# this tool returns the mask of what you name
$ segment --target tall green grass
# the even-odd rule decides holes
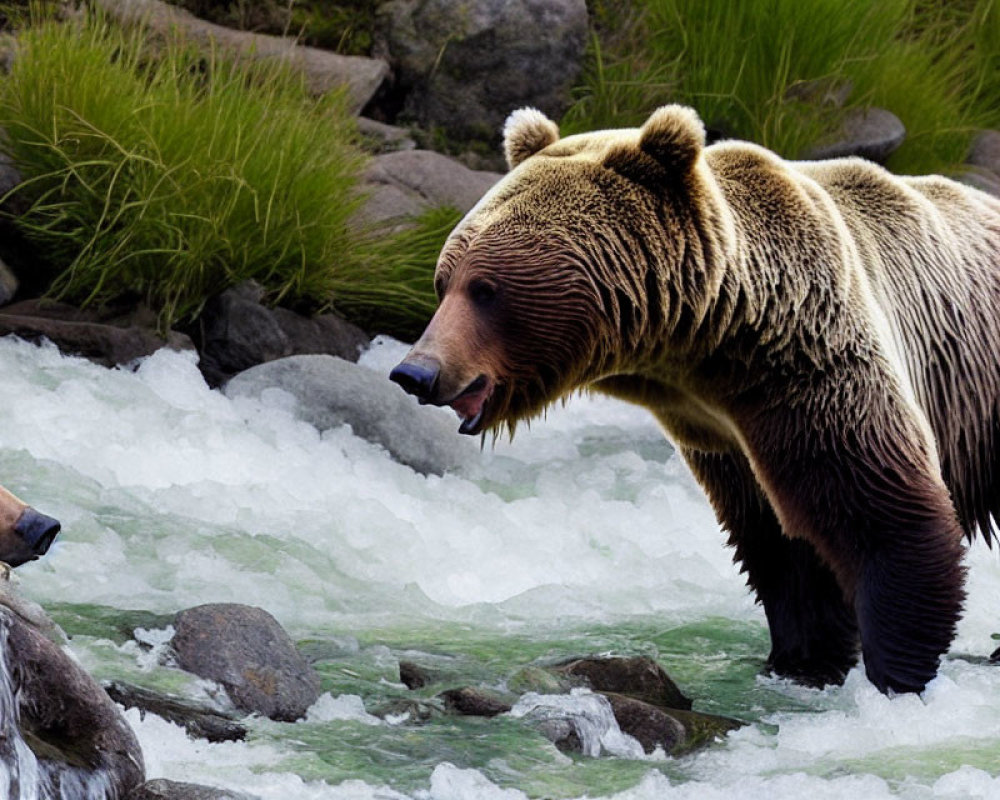
[[[616,4],[618,25],[609,26],[595,39],[588,71],[563,125],[569,131],[639,124],[656,104],[681,101],[697,108],[708,125],[723,135],[754,140],[788,157],[796,157],[836,127],[845,108],[880,105],[898,114],[910,136],[890,164],[895,168],[923,172],[948,169],[960,161],[974,127],[1000,123],[999,16],[995,0],[763,0],[648,0],[637,4]],[[824,98],[848,90],[844,109]]]
[[[239,66],[215,54],[206,59],[180,41],[161,42],[159,56],[151,59],[143,30],[125,31],[103,19],[91,17],[80,23],[40,22],[22,33],[11,76],[0,84],[0,124],[6,133],[3,145],[27,179],[19,190],[31,205],[16,221],[59,273],[51,277],[57,295],[81,303],[105,301],[127,292],[140,294],[169,321],[191,317],[206,297],[242,280],[255,279],[265,286],[273,298],[293,301],[334,299],[357,260],[348,221],[362,200],[356,188],[363,157],[353,144],[354,125],[340,94],[313,101],[296,75],[270,62]]]
[[[126,29],[93,15],[69,24],[38,20],[22,33],[12,74],[0,83],[0,126],[6,132],[1,144],[27,179],[15,190],[29,209],[15,220],[37,249],[39,269],[52,265],[38,283],[51,282],[52,294],[80,304],[109,302],[123,295],[140,297],[159,312],[162,326],[193,319],[208,296],[250,278],[264,285],[269,301],[314,308],[332,306],[389,333],[418,329],[431,314],[433,260],[446,234],[441,222],[455,213],[437,212],[400,235],[358,229],[350,221],[364,199],[358,181],[366,158],[357,147],[355,124],[340,94],[311,99],[296,73],[273,63],[235,63],[214,52],[207,57],[180,41],[149,42],[143,29]]]
[[[338,309],[365,329],[390,333],[405,341],[413,341],[423,330],[436,309],[438,301],[433,288],[433,274],[437,259],[447,237],[464,215],[451,206],[433,207],[412,220],[412,225],[389,235],[381,235],[377,230],[370,233],[364,247],[365,257],[369,261],[371,274],[379,276],[377,280],[360,282],[341,298]]]

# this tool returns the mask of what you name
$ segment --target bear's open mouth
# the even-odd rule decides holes
[[[487,403],[493,391],[494,386],[492,381],[485,375],[481,374],[474,380],[458,395],[448,403],[457,413],[462,420],[459,430],[461,434],[476,435],[482,430]]]

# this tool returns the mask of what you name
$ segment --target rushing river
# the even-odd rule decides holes
[[[190,355],[160,352],[134,371],[105,369],[9,338],[0,340],[0,483],[63,523],[64,532],[46,558],[19,569],[23,593],[46,606],[71,637],[72,652],[99,679],[113,678],[220,703],[217,688],[171,667],[163,652],[172,613],[199,603],[230,601],[259,605],[275,615],[303,647],[322,675],[324,694],[305,720],[293,725],[253,719],[247,743],[209,744],[152,715],[127,714],[142,743],[149,776],[210,783],[268,798],[426,799],[625,798],[1000,798],[1000,668],[986,664],[1000,626],[1000,563],[980,541],[969,550],[970,596],[953,650],[923,697],[884,698],[855,670],[842,688],[817,691],[758,676],[768,641],[762,613],[749,597],[706,501],[645,412],[604,398],[575,398],[505,443],[470,452],[467,467],[441,477],[419,475],[344,428],[321,432],[295,418],[293,401],[282,391],[236,402],[205,386]],[[424,724],[387,724],[369,712],[408,693],[398,682],[398,660],[409,659],[457,677],[455,683],[500,686],[524,665],[597,652],[654,655],[701,710],[738,717],[752,724],[698,754],[677,759],[564,756],[520,719],[436,718]],[[364,365],[385,372],[404,350],[388,341],[364,356]]]

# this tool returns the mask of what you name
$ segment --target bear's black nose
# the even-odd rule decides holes
[[[14,531],[24,540],[34,554],[40,556],[45,554],[61,529],[61,525],[57,520],[28,507],[23,512],[14,527]]]
[[[389,376],[391,380],[397,383],[407,392],[415,396],[423,402],[429,401],[435,389],[440,370],[440,364],[436,359],[426,356],[408,356],[391,371]]]

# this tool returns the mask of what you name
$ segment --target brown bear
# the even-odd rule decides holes
[[[0,562],[15,567],[44,555],[60,530],[60,522],[35,510],[0,485]]]
[[[424,402],[453,406],[467,435],[514,424],[574,390],[588,387],[647,407],[675,443],[706,491],[767,616],[772,642],[770,670],[815,685],[841,682],[862,651],[868,677],[881,691],[914,692],[923,690],[953,638],[964,598],[961,536],[992,536],[1000,497],[1000,200],[942,177],[897,177],[861,158],[791,163],[754,144],[732,141],[705,146],[703,124],[691,109],[671,105],[657,110],[641,128],[560,137],[556,125],[531,108],[513,113],[505,126],[505,149],[511,171],[471,210],[446,241],[434,278],[441,304],[423,335],[391,377]]]

